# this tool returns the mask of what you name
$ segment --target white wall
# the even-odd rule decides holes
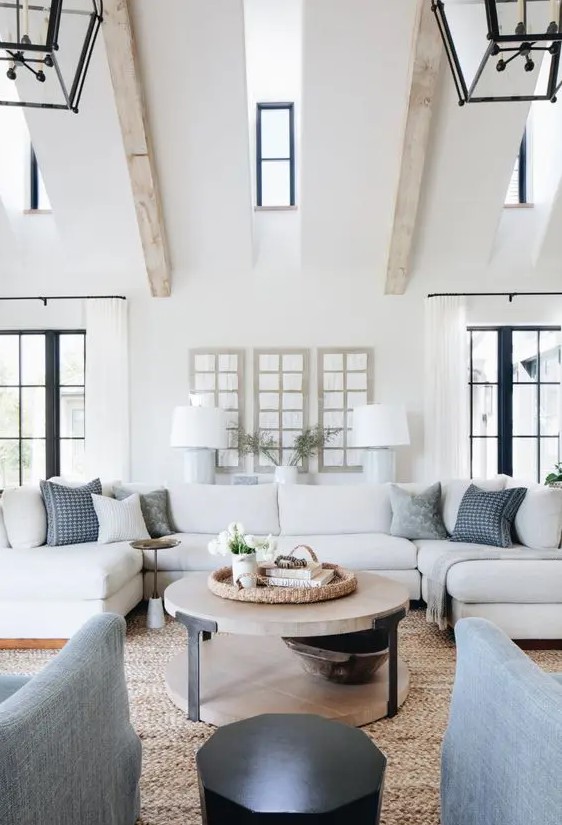
[[[526,116],[525,107],[458,107],[452,95],[450,77],[444,74],[425,182],[412,282],[405,296],[383,296],[387,252],[400,160],[401,135],[408,99],[408,66],[415,0],[399,0],[382,6],[369,0],[306,0],[303,19],[302,198],[296,217],[302,223],[302,258],[287,260],[281,247],[277,259],[255,257],[243,0],[168,0],[165,7],[173,26],[164,25],[161,4],[140,0],[132,6],[173,261],[173,296],[167,300],[150,298],[103,49],[96,52],[96,66],[88,79],[81,115],[37,112],[29,120],[54,210],[53,217],[11,215],[0,184],[0,282],[3,294],[127,294],[130,310],[133,475],[138,479],[171,480],[182,477],[181,457],[167,446],[172,407],[188,398],[188,349],[207,346],[251,347],[373,346],[375,353],[375,400],[407,404],[413,444],[399,451],[399,478],[423,478],[423,311],[426,292],[559,288],[558,270],[533,264],[534,210],[502,210],[502,202]],[[545,299],[490,299],[470,302],[471,322],[560,323],[562,302]],[[0,304],[0,328],[81,327],[81,304]],[[19,115],[9,109],[3,130]],[[279,213],[275,220],[294,219],[294,213]]]
[[[247,82],[248,116],[251,179],[252,185],[252,205],[256,204],[256,103],[261,102],[294,102],[296,175],[296,202],[301,202],[300,160],[302,148],[301,131],[302,98],[303,0],[244,0],[245,46]],[[285,272],[300,268],[301,246],[301,210],[279,212],[253,209],[254,266],[268,272]]]

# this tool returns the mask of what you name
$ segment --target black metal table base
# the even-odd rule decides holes
[[[201,666],[200,657],[201,643],[210,639],[212,634],[217,632],[217,623],[209,620],[203,620],[178,611],[175,618],[186,627],[188,638],[188,718],[192,721],[200,721],[201,689]],[[377,631],[385,631],[388,635],[389,658],[388,663],[388,692],[387,717],[395,717],[399,707],[398,687],[398,624],[406,615],[406,608],[401,609],[384,617],[375,619],[373,623],[373,629]]]
[[[388,704],[387,717],[394,717],[397,713],[399,704],[398,699],[398,627],[399,623],[406,615],[406,608],[401,608],[400,610],[385,617],[376,619],[373,624],[373,630],[385,630],[388,635],[389,658],[388,661]]]
[[[200,721],[200,642],[211,639],[211,634],[217,632],[217,626],[216,622],[199,619],[177,611],[176,618],[186,627],[188,635],[188,718],[192,721]]]

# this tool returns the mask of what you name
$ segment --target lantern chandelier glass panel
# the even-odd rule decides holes
[[[77,112],[93,50],[102,20],[103,0],[0,0],[0,105],[69,110]]]
[[[545,100],[554,102],[561,85],[560,64],[562,41],[562,6],[560,0],[428,0],[432,6],[443,41],[460,103]]]

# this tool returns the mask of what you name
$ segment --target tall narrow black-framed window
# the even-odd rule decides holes
[[[296,205],[295,180],[295,147],[294,102],[280,102],[278,103],[258,103],[256,115],[256,183],[257,195],[256,202],[258,207],[281,208],[288,208]]]
[[[490,477],[499,472],[521,478],[542,481],[560,458],[559,437],[559,413],[561,366],[561,336],[559,327],[474,327],[469,329],[470,349],[469,389],[470,393],[470,440],[471,474],[475,477]]]
[[[85,331],[42,331],[0,332],[0,488],[36,482],[51,475],[81,476],[83,471],[85,438],[84,423],[85,379]]]
[[[507,193],[505,201],[505,205],[510,206],[525,205],[529,203],[529,141],[528,130],[526,127],[514,166]]]
[[[29,207],[31,211],[51,211],[51,206],[33,146],[30,146],[30,165],[29,188]]]

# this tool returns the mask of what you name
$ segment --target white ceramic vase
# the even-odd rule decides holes
[[[256,586],[257,564],[257,557],[254,552],[249,554],[232,554],[232,575],[234,584],[238,581],[243,588],[250,588]]]
[[[274,476],[275,482],[282,484],[296,484],[298,481],[298,467],[294,466],[285,466],[276,466]]]

